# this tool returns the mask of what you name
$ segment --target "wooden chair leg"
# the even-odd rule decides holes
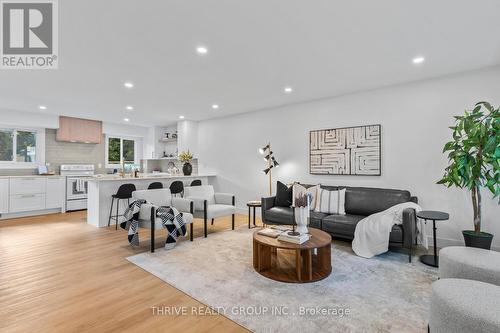
[[[190,225],[190,241],[193,241],[193,223],[195,222],[191,222]]]
[[[235,214],[232,214],[232,230],[236,229],[235,228]]]
[[[214,223],[214,218],[212,218],[211,221],[211,225],[215,224]]]
[[[205,216],[204,221],[204,237],[207,238],[208,230],[207,222],[207,218]]]

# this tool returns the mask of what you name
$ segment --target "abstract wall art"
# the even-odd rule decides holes
[[[310,131],[310,173],[320,175],[381,175],[381,125],[369,125],[363,126]]]

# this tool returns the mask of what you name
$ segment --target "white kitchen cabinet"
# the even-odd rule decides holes
[[[1,219],[7,219],[11,217],[26,216],[41,214],[45,211],[52,212],[56,209],[63,210],[65,201],[65,178],[57,176],[52,177],[48,176],[17,176],[0,178],[0,213],[2,213]]]
[[[13,213],[31,211],[41,210],[45,209],[45,194],[40,193],[38,194],[22,194],[10,196],[9,213]]]
[[[47,178],[46,181],[46,197],[45,195],[46,202],[45,209],[63,208],[63,203],[65,196],[65,185],[64,178]]]
[[[0,179],[0,212],[1,214],[5,214],[9,212],[9,179]]]
[[[14,177],[10,179],[10,196],[18,195],[33,194],[41,194],[46,192],[46,177]]]

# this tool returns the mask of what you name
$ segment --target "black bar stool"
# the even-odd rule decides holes
[[[163,184],[160,182],[155,182],[151,183],[148,187],[148,191],[150,189],[161,189],[163,188]]]
[[[181,181],[173,181],[170,186],[170,190],[172,195],[179,194],[182,196],[182,194],[184,190],[183,182]]]
[[[200,180],[193,180],[190,185],[191,186],[200,186],[202,185],[202,181]]]
[[[119,217],[124,215],[119,215],[119,206],[120,200],[122,200],[126,199],[128,204],[130,204],[130,198],[132,198],[132,192],[136,191],[136,188],[134,184],[126,183],[128,184],[122,184],[118,189],[117,193],[113,195],[112,196],[112,201],[108,222],[108,228],[110,225],[110,223],[113,218],[116,222],[115,229],[117,230],[119,219]],[[112,213],[114,202],[115,199],[117,199],[116,210],[116,215],[113,216]]]

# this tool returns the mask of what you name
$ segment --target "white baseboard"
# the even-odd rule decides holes
[[[32,216],[36,216],[48,214],[61,213],[63,209],[59,208],[55,208],[57,209],[49,209],[34,211],[23,212],[13,213],[4,213],[0,218],[0,220],[5,220],[9,219],[27,217]]]
[[[451,239],[445,238],[441,238],[437,237],[437,243],[439,248],[442,248],[450,246],[463,246],[465,245],[463,240]],[[433,246],[433,239],[432,235],[428,237],[428,242],[429,246]],[[500,246],[492,246],[492,250],[500,252]]]

